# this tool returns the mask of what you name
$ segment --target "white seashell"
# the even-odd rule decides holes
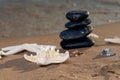
[[[24,58],[28,61],[36,63],[40,65],[48,65],[54,63],[61,63],[67,60],[70,56],[69,57],[69,52],[67,51],[64,53],[58,53],[58,51],[52,50],[48,50],[40,53],[36,53],[36,55],[32,56],[30,56],[26,54],[24,54]]]
[[[88,36],[88,37],[99,38],[99,36],[93,33],[90,33]]]
[[[105,38],[104,41],[107,42],[111,43],[120,44],[120,38],[116,38],[118,37],[114,38]]]

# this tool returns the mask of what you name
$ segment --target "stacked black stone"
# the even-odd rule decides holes
[[[69,20],[71,20],[65,24],[65,27],[68,29],[63,31],[60,33],[60,38],[63,39],[60,44],[63,49],[69,49],[78,48],[89,47],[95,44],[94,43],[89,37],[87,37],[92,31],[92,27],[88,26],[91,22],[91,20],[87,17],[89,16],[89,12],[88,11],[78,10],[75,10],[71,11],[66,14],[66,18]]]

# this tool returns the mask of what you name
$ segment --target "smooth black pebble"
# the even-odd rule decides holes
[[[65,27],[69,29],[77,28],[81,28],[85,27],[85,26],[90,24],[91,22],[91,20],[90,19],[86,19],[84,20],[80,22],[81,21],[73,22],[69,22],[65,24]]]
[[[85,19],[89,16],[89,12],[88,11],[80,10],[72,10],[74,11],[70,11],[66,14],[66,18],[69,20],[74,22],[75,21],[81,21]]]
[[[92,28],[90,26],[86,26],[88,27],[85,27],[81,29],[72,29],[64,30],[64,31],[60,33],[60,38],[64,40],[69,40],[80,39],[85,37],[90,33],[92,32]]]
[[[83,39],[79,39],[75,40],[65,41],[63,39],[63,42],[62,40],[60,44],[63,49],[70,49],[79,48],[90,47],[94,45],[94,42],[89,38],[85,38]]]

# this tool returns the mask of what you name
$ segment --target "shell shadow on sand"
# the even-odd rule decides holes
[[[30,63],[26,61],[24,61],[26,60],[22,58],[18,58],[16,59],[10,60],[2,64],[0,64],[0,69],[12,68],[14,71],[19,71],[20,73],[27,72],[34,70],[39,68],[39,66],[32,64],[34,63]],[[29,68],[28,69],[28,67],[29,67]]]

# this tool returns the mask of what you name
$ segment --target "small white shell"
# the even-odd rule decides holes
[[[99,38],[99,36],[93,33],[90,33],[88,36],[88,37]]]

